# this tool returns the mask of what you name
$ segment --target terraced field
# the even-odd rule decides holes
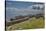
[[[23,22],[17,23],[13,25],[6,27],[7,30],[18,30],[29,29],[35,29],[44,28],[44,21],[43,17],[37,18],[33,17],[31,18],[30,18],[27,20]]]

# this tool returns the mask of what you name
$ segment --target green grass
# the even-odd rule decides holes
[[[37,19],[34,17],[30,18],[29,20],[16,24],[13,25],[8,27],[9,30],[21,29],[33,29],[40,28],[44,28],[44,21],[43,17],[41,17]],[[10,27],[10,28],[9,29],[9,27]]]

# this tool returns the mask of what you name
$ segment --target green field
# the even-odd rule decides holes
[[[35,29],[44,28],[44,21],[43,17],[37,18],[33,17],[28,20],[20,23],[19,23],[12,25],[6,28],[9,30],[15,30],[18,29],[16,30],[20,29],[22,30],[23,29]]]

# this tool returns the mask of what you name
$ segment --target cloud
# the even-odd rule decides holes
[[[33,6],[43,8],[44,5],[42,4],[34,4],[36,5],[31,5]]]

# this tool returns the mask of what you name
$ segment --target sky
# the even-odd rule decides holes
[[[11,19],[9,18],[14,18],[15,16],[22,15],[35,14],[41,13],[44,12],[40,9],[38,10],[37,8],[36,10],[32,9],[34,7],[32,6],[38,7],[39,6],[41,8],[45,7],[44,6],[44,4],[40,3],[29,2],[25,2],[15,1],[6,1],[6,20],[9,21]]]
[[[32,5],[32,3],[25,2],[27,3],[22,2],[18,2],[12,1],[14,2],[7,2],[6,6],[8,7],[12,7],[21,8],[23,7],[24,8]]]

